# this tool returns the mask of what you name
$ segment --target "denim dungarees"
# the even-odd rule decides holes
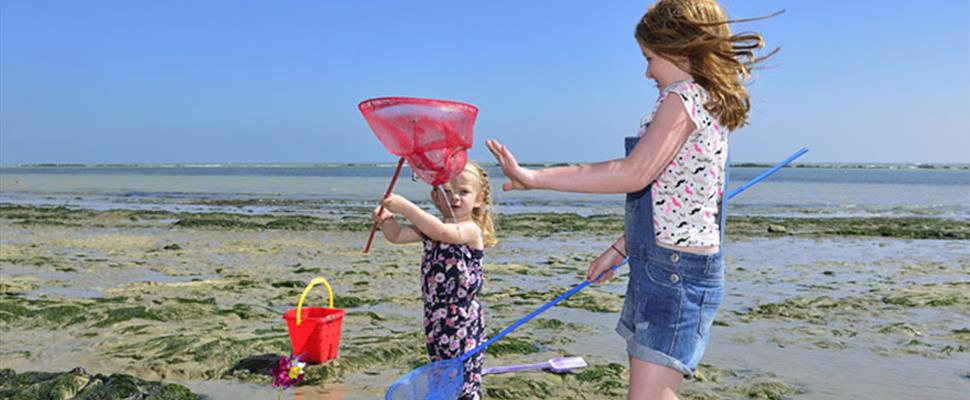
[[[707,345],[714,316],[722,301],[724,285],[724,266],[723,249],[727,190],[723,191],[719,214],[720,248],[716,254],[702,255],[668,249],[657,245],[654,230],[651,185],[640,191],[627,194],[625,208],[625,234],[631,272],[624,304],[616,330],[627,342],[627,350],[631,357],[676,370],[688,378],[692,377]],[[629,136],[626,140],[626,155],[630,153],[640,138]],[[728,174],[726,164],[724,181],[726,187]]]

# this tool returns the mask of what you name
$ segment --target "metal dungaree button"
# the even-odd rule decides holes
[[[670,257],[671,261],[675,263],[679,261],[679,254],[675,253],[672,253]]]
[[[671,274],[670,279],[672,283],[677,283],[679,280],[680,279],[678,275],[676,274]]]

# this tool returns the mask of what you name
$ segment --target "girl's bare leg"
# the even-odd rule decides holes
[[[633,357],[629,357],[630,369],[630,379],[628,396],[628,400],[677,400],[676,391],[683,379],[683,375],[681,373],[669,368],[637,359]]]

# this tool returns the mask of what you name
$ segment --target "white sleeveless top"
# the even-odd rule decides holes
[[[669,245],[689,247],[720,246],[719,219],[719,205],[724,185],[723,177],[726,165],[728,137],[728,131],[721,128],[717,120],[703,107],[708,99],[707,91],[693,81],[685,80],[676,82],[663,89],[651,115],[641,120],[640,137],[646,133],[646,127],[652,119],[662,101],[670,94],[680,99],[696,128],[668,166],[663,170],[652,186],[654,230],[658,241]]]

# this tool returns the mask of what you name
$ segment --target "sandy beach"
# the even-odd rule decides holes
[[[311,278],[324,275],[333,285],[336,307],[347,310],[338,360],[309,368],[302,385],[285,393],[290,398],[379,399],[391,381],[427,361],[422,340],[416,245],[394,246],[378,240],[368,256],[361,253],[368,225],[361,217],[260,216],[127,210],[104,211],[8,205],[0,206],[0,334],[0,365],[17,373],[32,371],[63,372],[80,366],[90,373],[131,375],[141,379],[179,384],[209,399],[270,398],[276,395],[265,372],[276,356],[290,351],[282,312],[295,306],[299,294]],[[684,382],[680,395],[686,399],[965,398],[970,389],[970,236],[968,224],[934,219],[827,219],[810,223],[803,219],[746,217],[729,222],[727,297],[715,324],[712,341],[696,380]],[[613,330],[626,286],[625,272],[607,284],[590,287],[488,348],[486,363],[493,366],[542,361],[565,355],[583,356],[590,366],[566,375],[532,372],[485,377],[486,399],[572,398],[579,399],[621,398],[625,393],[626,358],[623,343]],[[589,262],[621,227],[618,215],[514,214],[498,220],[503,242],[487,253],[487,282],[482,296],[489,333],[498,331],[580,281]],[[307,305],[323,305],[327,291],[320,287],[308,296]]]

